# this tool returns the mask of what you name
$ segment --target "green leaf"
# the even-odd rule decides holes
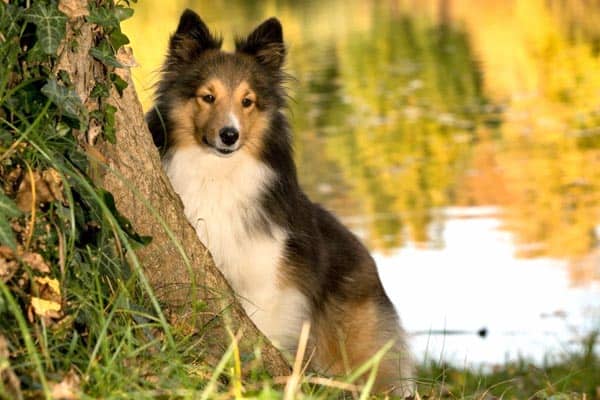
[[[63,137],[64,137],[71,132],[71,127],[69,127],[69,125],[61,121],[61,122],[58,123],[56,127],[56,132],[58,136]]]
[[[58,77],[62,83],[63,82],[66,86],[72,86],[72,84],[70,76],[68,72],[64,70],[60,70],[58,73]]]
[[[0,295],[0,315],[4,314],[8,312],[8,308],[5,300],[3,295]]]
[[[16,240],[9,221],[9,218],[16,217],[20,215],[21,211],[17,208],[15,203],[0,190],[0,243],[7,245],[12,249],[16,251]]]
[[[20,26],[18,22],[21,17],[22,12],[22,8],[19,7],[13,4],[5,4],[3,1],[0,5],[0,30],[5,38],[10,38],[14,36],[19,36]]]
[[[9,246],[12,250],[16,250],[16,246],[17,248],[15,237],[9,222],[6,218],[0,216],[0,243]]]
[[[21,215],[21,211],[19,210],[14,202],[0,190],[0,217],[10,218],[15,217]]]
[[[102,40],[98,46],[94,48],[90,49],[90,55],[92,56],[106,65],[119,68],[124,66],[116,59],[114,50],[111,46],[106,40]]]
[[[105,112],[104,117],[104,130],[103,130],[105,138],[111,143],[115,145],[116,141],[115,115],[117,108],[109,104],[106,104],[104,112]]]
[[[135,11],[131,8],[119,6],[117,6],[114,10],[114,14],[118,20],[119,21],[123,21],[132,17]]]
[[[122,46],[130,43],[129,38],[124,34],[122,32],[119,27],[119,29],[116,29],[112,32],[111,33],[109,37],[110,41],[111,44],[114,49],[118,49]]]
[[[90,95],[91,97],[98,98],[107,98],[110,94],[110,86],[106,83],[100,82],[96,82],[96,83]]]
[[[117,0],[117,4],[119,5],[122,4],[126,4],[128,8],[129,7],[130,7],[132,3],[135,4],[137,3],[137,0]]]
[[[90,7],[90,14],[86,18],[87,22],[99,25],[110,30],[119,27],[119,20],[115,14],[111,9],[104,7]]]
[[[110,78],[120,96],[124,95],[123,94],[124,89],[127,88],[128,84],[125,80],[122,79],[119,75],[115,73],[110,73]]]
[[[42,2],[38,1],[24,13],[26,21],[33,23],[36,27],[36,33],[38,44],[46,55],[55,55],[60,43],[65,35],[66,29],[67,17],[59,11],[55,4],[47,5]]]
[[[109,192],[103,189],[99,189],[99,193],[110,212],[114,215],[120,226],[132,241],[133,247],[135,249],[148,245],[152,240],[152,236],[144,236],[137,233],[133,227],[130,221],[117,210],[116,207],[113,195]]]
[[[42,87],[41,92],[49,98],[59,109],[65,116],[76,119],[80,119],[85,116],[85,109],[80,99],[75,91],[64,86],[58,83],[54,78],[50,78],[44,86]]]

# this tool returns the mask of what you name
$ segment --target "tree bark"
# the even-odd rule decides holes
[[[239,346],[242,353],[252,353],[256,345],[260,343],[262,367],[273,376],[288,375],[290,371],[289,365],[282,356],[258,330],[247,316],[207,250],[198,239],[194,230],[185,217],[182,204],[162,170],[160,159],[144,120],[143,112],[131,79],[129,68],[121,68],[114,70],[129,84],[121,96],[113,87],[107,101],[116,108],[116,145],[95,138],[93,126],[78,139],[98,166],[97,182],[113,194],[118,211],[129,219],[138,233],[152,237],[152,242],[137,253],[150,284],[169,315],[171,323],[198,332],[206,343],[205,348],[217,358],[231,342],[229,331],[240,335]],[[97,81],[105,81],[111,69],[90,56],[89,51],[103,36],[102,29],[79,17],[68,20],[66,36],[56,69],[67,71],[82,102],[90,109],[98,108],[98,100],[90,96]],[[201,312],[196,309],[200,301],[203,305]],[[169,235],[163,224],[171,230],[173,237]],[[128,56],[121,48],[120,55]],[[85,6],[85,0],[79,2]]]

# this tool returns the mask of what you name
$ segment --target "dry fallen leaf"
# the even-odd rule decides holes
[[[31,305],[35,314],[42,317],[57,319],[61,317],[60,311],[61,307],[60,303],[53,301],[49,300],[45,300],[38,297],[31,297]]]
[[[49,190],[53,197],[53,199],[48,201],[58,200],[64,203],[63,188],[63,184],[60,175],[57,170],[51,168],[42,172],[42,176],[44,181],[47,185]]]
[[[62,381],[58,383],[52,384],[51,389],[51,398],[59,400],[76,400],[80,398],[80,378],[74,370],[70,370],[67,374]]]
[[[7,341],[4,336],[0,334],[0,360],[8,359],[9,355],[8,345]]]
[[[20,165],[18,165],[13,169],[5,176],[4,189],[5,193],[12,196],[14,192],[17,187],[17,184],[20,180],[22,176],[22,169]]]
[[[24,179],[22,180],[18,190],[16,200],[18,208],[22,211],[26,212],[31,210],[34,199],[30,176],[26,174]],[[41,179],[40,174],[36,171],[32,173],[34,178],[36,197],[37,195],[35,207],[39,202],[39,197],[41,193],[41,189],[39,187],[39,182]]]
[[[58,7],[61,12],[71,19],[74,19],[83,16],[90,15],[87,6],[87,1],[81,0],[60,0]]]
[[[55,279],[47,277],[35,277],[33,282],[34,286],[32,292],[37,294],[37,296],[32,296],[29,315],[29,319],[33,321],[33,315],[31,311],[40,317],[52,319],[58,319],[62,317],[61,308],[61,294],[59,282]]]
[[[13,277],[15,272],[18,270],[18,265],[16,261],[9,261],[3,258],[0,258],[0,280],[2,280],[2,282],[7,282]]]
[[[64,202],[64,197],[62,192],[63,186],[60,176],[57,171],[51,168],[42,172],[36,171],[32,173],[35,189],[35,204],[36,208],[39,204],[58,200]],[[18,208],[25,212],[30,211],[34,200],[30,175],[26,174],[19,187],[16,198]]]
[[[38,253],[27,252],[22,256],[22,260],[34,269],[42,273],[49,273],[50,269],[48,265],[44,260],[42,256]]]
[[[0,280],[6,282],[10,280],[18,269],[18,264],[15,259],[13,251],[9,247],[5,246],[0,246]]]
[[[0,383],[3,387],[5,394],[9,394],[7,398],[18,399],[23,399],[20,387],[20,381],[10,366],[9,357],[10,355],[8,347],[8,343],[4,336],[0,334]]]
[[[34,280],[38,296],[42,298],[47,300],[51,300],[60,303],[61,301],[61,294],[59,282],[57,279],[46,277],[35,277]]]

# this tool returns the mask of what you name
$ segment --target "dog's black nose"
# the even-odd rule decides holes
[[[225,145],[230,146],[236,143],[239,137],[239,133],[238,130],[233,127],[224,127],[226,128],[222,128],[219,132],[219,136],[221,140]]]

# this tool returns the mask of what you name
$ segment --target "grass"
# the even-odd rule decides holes
[[[370,397],[369,379],[363,387],[353,385],[357,374],[336,379],[313,375],[297,360],[291,378],[266,376],[258,367],[242,373],[241,360],[259,356],[259,352],[241,355],[233,332],[228,339],[229,347],[220,360],[208,362],[200,335],[179,331],[169,324],[143,273],[143,269],[134,256],[134,249],[147,243],[127,223],[115,208],[111,195],[94,185],[86,155],[78,143],[77,136],[93,118],[104,121],[104,140],[113,140],[109,117],[112,111],[102,96],[102,85],[123,84],[109,81],[98,83],[98,109],[89,113],[74,97],[69,78],[51,73],[56,57],[51,41],[60,41],[60,27],[53,26],[62,20],[54,2],[39,0],[33,8],[26,1],[0,2],[0,57],[0,123],[0,291],[0,398],[83,398],[197,398],[201,399],[254,397],[264,399]],[[600,363],[597,350],[597,335],[593,335],[582,347],[581,351],[551,365],[536,367],[524,361],[507,365],[490,373],[471,371],[435,364],[420,366],[419,377],[419,398],[588,398],[600,398]],[[115,3],[101,0],[97,19],[116,12]],[[36,31],[42,28],[54,35],[44,46],[39,45]],[[363,367],[362,372],[376,370],[379,353]]]
[[[593,333],[581,343],[581,347],[572,354],[565,354],[558,359],[538,365],[524,359],[494,367],[491,371],[475,370],[467,370],[436,363],[421,366],[418,375],[426,381],[421,381],[420,390],[422,395],[428,394],[435,398],[463,398],[480,399],[493,398],[516,399],[600,399],[600,361],[598,349],[599,333]]]

